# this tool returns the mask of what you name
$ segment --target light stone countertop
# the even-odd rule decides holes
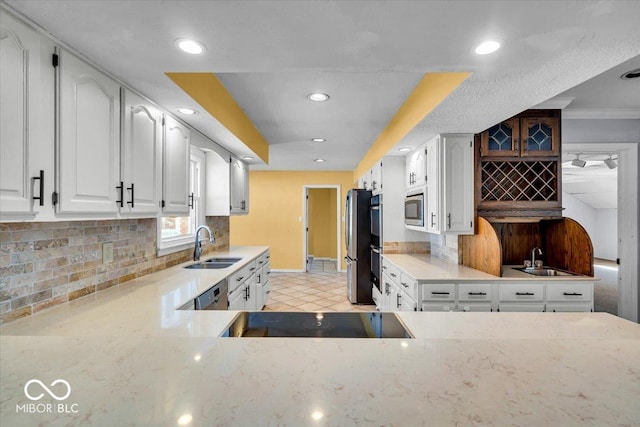
[[[449,282],[457,283],[470,282],[518,282],[522,281],[533,282],[564,281],[597,281],[599,278],[578,275],[564,276],[535,276],[512,268],[522,266],[502,265],[503,276],[499,277],[468,267],[450,262],[431,255],[417,254],[385,254],[384,257],[418,281],[427,283],[432,282],[444,283]]]
[[[218,338],[237,312],[216,311],[202,312],[174,310],[204,284],[217,278],[208,271],[199,278],[179,266],[122,284],[97,294],[0,327],[0,426],[68,426],[181,425],[179,421],[191,419],[186,425],[254,426],[451,425],[640,425],[640,408],[636,402],[640,393],[640,325],[603,313],[397,313],[416,339]],[[60,398],[65,392],[64,384],[50,385],[57,379],[68,381],[72,393],[62,401],[54,400],[40,384],[33,383],[27,388],[32,398],[44,392],[42,400],[32,401],[25,396],[25,384],[32,379],[38,379]],[[249,258],[267,249],[233,248],[228,255],[243,253]],[[29,404],[39,404],[44,413],[24,413]]]

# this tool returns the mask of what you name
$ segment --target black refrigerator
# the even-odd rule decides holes
[[[347,252],[345,259],[347,266],[347,282],[348,298],[351,303],[358,304],[372,304],[372,290],[370,256],[370,246],[371,242],[369,208],[370,200],[372,195],[371,191],[362,189],[350,189],[347,194],[345,212],[345,236]]]

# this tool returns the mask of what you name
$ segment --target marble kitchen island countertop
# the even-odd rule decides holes
[[[382,426],[515,425],[640,425],[640,408],[636,403],[640,393],[640,325],[603,313],[511,313],[417,312],[397,313],[403,323],[410,329],[415,339],[246,338],[219,338],[237,312],[221,311],[196,312],[174,310],[184,302],[182,289],[197,278],[179,266],[143,277],[91,296],[1,326],[0,333],[0,426],[161,426],[170,425],[209,426],[340,426],[363,425]],[[24,387],[33,379],[26,392],[40,400],[29,400]],[[70,385],[55,383],[60,378]]]
[[[512,268],[522,266],[502,265],[503,277],[496,276],[462,265],[456,264],[428,254],[385,254],[384,257],[417,280],[421,282],[453,282],[457,283],[470,282],[491,282],[508,281],[512,282],[523,281],[535,281],[539,282],[550,281],[597,281],[599,278],[578,275],[564,276],[535,276]]]

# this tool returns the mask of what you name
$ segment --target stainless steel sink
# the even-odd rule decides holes
[[[235,263],[236,262],[200,262],[202,263],[197,263],[186,266],[183,268],[192,269],[223,269],[229,267]]]
[[[561,270],[555,269],[548,267],[537,268],[529,267],[514,267],[515,271],[516,270],[522,271],[529,274],[537,276],[572,276],[575,274]]]
[[[207,263],[215,263],[219,262],[224,263],[230,263],[232,264],[241,260],[243,258],[235,257],[212,257],[214,258],[210,258],[205,261]]]

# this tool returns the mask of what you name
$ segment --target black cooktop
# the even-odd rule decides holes
[[[402,324],[394,313],[364,312],[360,313],[350,312],[341,313],[331,312],[326,313],[306,312],[240,312],[222,336],[238,338],[243,337],[251,338],[266,337],[314,337],[337,338],[413,338],[407,328]]]

